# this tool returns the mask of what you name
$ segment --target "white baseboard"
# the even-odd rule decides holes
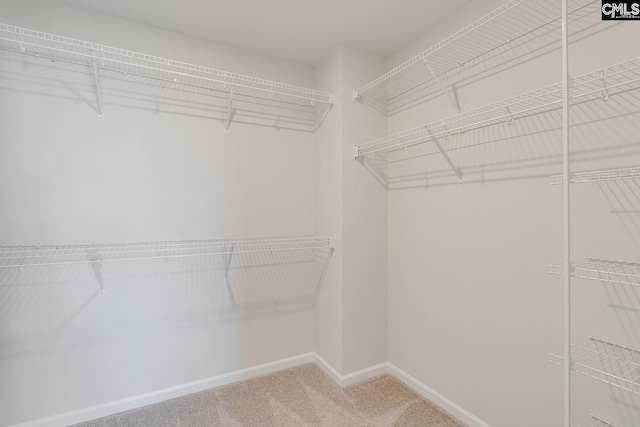
[[[490,425],[449,399],[439,393],[392,364],[388,364],[389,373],[422,396],[440,407],[470,427],[491,427]]]
[[[336,383],[341,386],[342,380],[342,375],[336,370],[323,358],[319,354],[315,353],[314,358],[317,365]]]
[[[309,363],[315,363],[340,386],[344,387],[387,373],[392,375],[422,396],[439,406],[457,418],[471,427],[491,427],[491,426],[461,407],[392,364],[386,362],[348,374],[342,375],[319,355],[312,352],[263,364],[248,368],[135,396],[31,421],[11,426],[15,427],[62,427],[83,422],[179,397],[212,388],[297,366]]]
[[[426,399],[437,405],[470,427],[491,427],[490,425],[449,399],[434,390],[389,362],[383,363],[348,374],[342,375],[320,356],[315,353],[315,359],[320,368],[328,375],[339,385],[343,387],[357,383],[364,380],[388,373],[412,389]]]
[[[62,427],[83,422],[156,403],[212,388],[301,365],[315,362],[315,353],[304,354],[267,363],[191,382],[119,400],[35,420],[15,425],[11,427]]]
[[[329,363],[316,353],[315,358],[316,364],[336,382],[339,386],[344,387],[384,374],[389,372],[388,367],[388,363],[383,363],[348,374],[344,375],[339,374]]]

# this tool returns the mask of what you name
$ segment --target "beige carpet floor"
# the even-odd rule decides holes
[[[418,426],[441,427],[464,427],[464,425],[440,408],[420,396],[390,375],[383,375],[342,389],[318,367],[312,363],[302,366],[212,389],[77,425],[84,427],[203,427],[207,426],[252,427],[346,426],[377,427],[387,426],[401,427]]]

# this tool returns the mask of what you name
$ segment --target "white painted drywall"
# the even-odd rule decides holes
[[[562,381],[560,369],[547,363],[549,352],[562,349],[560,279],[546,275],[546,264],[561,261],[561,188],[549,186],[548,174],[560,172],[560,133],[556,128],[539,135],[494,143],[452,153],[465,174],[465,185],[458,185],[442,159],[435,157],[410,168],[428,167],[433,172],[428,182],[420,178],[386,193],[371,170],[351,159],[351,145],[443,117],[456,112],[443,96],[386,120],[367,106],[351,102],[351,91],[384,72],[383,59],[341,45],[316,69],[43,1],[1,2],[3,21],[233,71],[337,92],[336,104],[317,135],[233,124],[229,136],[197,99],[170,105],[134,93],[127,99],[106,96],[105,121],[97,120],[91,79],[72,80],[66,71],[53,76],[26,73],[21,63],[3,64],[0,104],[0,235],[3,243],[69,243],[301,233],[336,234],[338,244],[315,310],[231,318],[218,311],[228,300],[225,288],[211,281],[210,272],[220,268],[219,263],[150,263],[111,269],[108,295],[99,297],[91,271],[64,268],[14,274],[15,284],[1,288],[2,356],[0,360],[0,423],[13,423],[121,398],[313,350],[343,375],[385,361],[387,351],[391,363],[495,427],[559,425],[562,414]],[[574,188],[574,254],[579,256],[638,259],[637,190],[612,184]],[[636,293],[623,288],[576,282],[575,336],[598,335],[638,346]],[[577,128],[572,132],[580,160],[575,169],[637,165],[637,115]],[[556,50],[458,89],[463,109],[473,108],[560,80],[559,55]],[[630,23],[576,44],[571,58],[576,74],[638,55],[626,43],[639,37],[637,24]],[[576,420],[591,411],[626,426],[638,424],[638,404],[631,396],[575,376]],[[502,3],[490,0],[469,3],[466,9],[436,26],[386,61],[389,69]],[[581,118],[624,110],[627,99],[581,112]],[[519,121],[514,126],[535,128],[539,123]],[[550,115],[544,125],[557,124],[557,117]]]
[[[353,143],[384,135],[386,131],[386,118],[365,106],[353,102],[352,89],[382,73],[386,64],[383,58],[341,44],[318,68],[319,87],[336,87],[336,103],[331,114],[317,134],[316,164],[317,172],[316,190],[318,213],[318,231],[329,228],[337,230],[337,249],[318,302],[316,322],[316,352],[342,374],[348,374],[386,361],[387,322],[386,307],[386,188],[377,181],[371,181],[369,172],[352,158]]]
[[[316,228],[314,134],[232,123],[228,136],[218,113],[207,108],[206,100],[198,97],[173,99],[171,87],[160,87],[154,93],[138,92],[137,86],[104,82],[105,119],[98,120],[92,80],[52,68],[44,70],[17,61],[0,62],[0,241],[4,244],[57,244],[192,239],[314,233]],[[97,284],[88,265],[2,272],[0,294],[0,425],[7,425],[137,395],[314,350],[314,308],[306,307],[238,315],[229,311],[229,297],[220,275],[222,260],[201,259],[104,265],[107,295],[97,295]],[[313,68],[164,31],[46,1],[0,2],[0,21],[227,70],[305,86],[315,86]],[[260,296],[269,294],[258,284],[242,291]]]
[[[452,159],[461,166],[466,182],[460,186],[442,158],[436,155],[395,170],[396,174],[429,169],[429,180],[422,176],[398,185],[406,188],[389,190],[389,361],[494,427],[562,425],[562,369],[548,363],[548,352],[562,352],[562,280],[547,274],[547,264],[562,262],[562,187],[551,187],[548,175],[561,172],[561,136],[557,114],[513,124],[521,129],[557,128],[525,138],[516,138],[451,152]],[[640,236],[637,212],[640,191],[634,182],[573,186],[573,249],[575,258],[595,257],[638,261]],[[573,117],[584,120],[636,109],[636,114],[573,128],[574,171],[638,165],[640,142],[638,138],[638,98],[637,94],[575,109]],[[638,293],[632,289],[574,280],[574,333],[577,341],[591,334],[638,347]],[[561,80],[560,53],[556,51],[529,60],[457,90],[464,111]],[[639,425],[640,412],[637,398],[607,385],[574,375],[574,417],[577,426],[591,411],[620,425]],[[579,74],[639,55],[637,49],[629,48],[628,41],[640,38],[640,26],[629,22],[576,43],[571,49],[571,74]],[[394,67],[497,6],[501,1],[474,2],[389,58],[388,68]],[[456,114],[448,99],[441,97],[388,119],[390,133]],[[508,135],[508,124],[492,127],[493,134],[468,133],[463,139],[467,144]]]
[[[336,91],[336,102],[322,126],[316,133],[315,156],[316,229],[318,233],[336,234],[336,248],[317,302],[315,338],[316,352],[336,370],[342,373],[343,335],[343,279],[342,274],[344,262],[343,253],[343,188],[342,183],[343,179],[342,140],[341,134],[343,125],[343,99],[338,94],[342,91],[341,78],[342,71],[341,48],[339,47],[317,67],[317,87],[321,90],[331,88]]]
[[[387,355],[387,207],[387,188],[377,180],[372,180],[368,168],[352,159],[353,145],[384,136],[387,128],[386,117],[369,107],[353,101],[353,89],[360,86],[384,73],[385,63],[383,58],[346,46],[342,46],[342,88],[341,95],[343,103],[342,153],[343,159],[343,231],[344,264],[343,279],[343,344],[344,348],[343,373],[347,374],[387,361]]]

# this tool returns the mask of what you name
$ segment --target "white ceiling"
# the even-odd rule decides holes
[[[208,0],[59,0],[65,3],[169,30],[192,35],[236,46],[255,50],[271,55],[315,65],[321,61],[338,44],[343,43],[383,55],[389,54],[426,30],[429,26],[471,0]]]

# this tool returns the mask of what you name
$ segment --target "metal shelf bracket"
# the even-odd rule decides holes
[[[431,135],[431,131],[427,130],[430,135],[432,140],[451,168],[457,177],[461,185],[463,182],[463,176],[459,168],[457,168],[451,159],[441,145],[438,140],[435,136]]]
[[[26,51],[26,49],[24,45],[24,40],[23,31],[21,28],[20,33],[20,45],[19,43],[20,51],[23,53],[27,52]]]
[[[228,289],[228,290],[232,304],[235,306],[236,304],[232,289],[229,280],[229,271],[232,260],[234,249],[234,244],[232,243],[227,251],[225,247],[224,257],[225,267],[225,283]]]
[[[432,67],[427,61],[425,57],[421,58],[436,82],[441,92],[448,97],[451,102],[459,114],[462,112],[461,108],[456,98],[452,93],[452,91],[446,89],[439,77],[435,72]]]
[[[100,85],[100,81],[96,61],[92,59],[92,66],[94,79],[96,90],[97,101],[99,117],[100,121],[104,118],[103,113],[103,105]]]
[[[326,260],[322,269],[321,275],[317,285],[314,297],[314,299],[316,302],[320,292],[332,257],[335,249],[334,245],[335,243],[335,236],[330,239],[330,244],[329,253],[327,256]]]
[[[604,69],[602,72],[602,76],[601,78],[603,87],[602,94],[602,99],[605,103],[606,102],[608,101],[610,97],[606,82],[606,75]]]
[[[22,255],[24,254],[21,254],[19,259],[18,260],[18,264],[19,266],[17,268],[20,273],[23,271],[24,267],[22,266],[24,261],[23,260]]]
[[[508,114],[507,118],[507,122],[509,125],[513,125],[514,123],[514,119],[511,111],[508,105],[505,105],[505,110],[506,110]]]
[[[456,175],[458,179],[460,184],[464,183],[463,182],[463,176],[459,168],[457,168],[446,152],[437,140],[437,139],[433,138],[433,140],[436,146],[443,156],[453,171]]]
[[[100,289],[100,294],[102,295],[106,294],[106,289],[104,285],[102,270],[102,257],[100,253],[89,253],[89,259],[91,263],[92,268]]]
[[[230,91],[229,100],[228,99],[227,115],[225,125],[225,129],[226,133],[229,133],[229,129],[232,119],[234,111],[232,106],[233,102],[234,92],[234,87],[232,87]]]

